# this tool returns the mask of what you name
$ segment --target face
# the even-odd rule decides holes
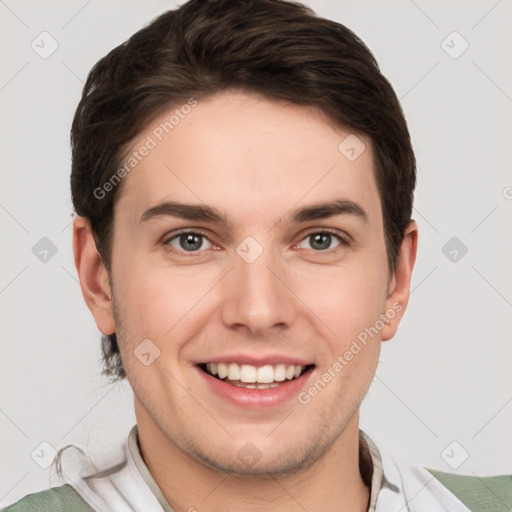
[[[366,137],[358,136],[366,148],[354,161],[338,148],[351,131],[336,128],[311,107],[297,106],[239,92],[225,92],[200,101],[166,133],[158,130],[177,107],[157,118],[133,143],[132,150],[154,145],[125,179],[115,207],[111,281],[115,326],[125,370],[136,397],[137,420],[159,430],[167,440],[197,462],[232,473],[291,473],[320,459],[348,427],[357,429],[357,412],[376,368],[381,341],[393,335],[405,304],[396,302],[396,277],[388,273],[380,199],[373,173],[371,143]],[[103,333],[113,327],[95,317]]]

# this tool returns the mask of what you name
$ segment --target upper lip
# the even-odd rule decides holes
[[[303,359],[287,355],[281,355],[277,354],[261,356],[263,355],[237,354],[232,354],[230,355],[220,356],[204,359],[198,362],[197,364],[213,363],[231,363],[244,364],[258,367],[268,365],[274,365],[283,364],[299,366],[306,366],[314,364],[311,360]]]

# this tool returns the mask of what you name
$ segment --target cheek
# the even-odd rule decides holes
[[[218,279],[215,269],[205,267],[201,270],[191,274],[190,268],[167,268],[160,265],[151,265],[146,261],[138,261],[134,260],[129,262],[125,261],[117,267],[118,273],[115,282],[114,290],[120,321],[135,340],[141,340],[146,338],[153,339],[163,348],[168,340],[175,339],[177,335],[189,321],[192,314],[197,315],[202,309],[202,305],[208,302],[205,298],[212,287]]]
[[[294,286],[297,294],[308,307],[312,313],[322,321],[329,337],[342,346],[356,336],[363,330],[375,324],[384,306],[387,280],[385,270],[381,271],[371,262],[358,265],[330,267],[319,267],[299,275],[294,275]]]

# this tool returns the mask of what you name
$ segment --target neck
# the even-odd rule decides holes
[[[304,470],[291,475],[267,475],[263,476],[225,474],[207,467],[184,453],[165,436],[140,404],[135,405],[141,454],[151,474],[166,500],[176,512],[247,512],[264,510],[286,512],[321,511],[328,510],[365,512],[368,508],[369,490],[362,479],[359,468],[359,441],[358,414],[354,415],[338,438],[323,457]]]

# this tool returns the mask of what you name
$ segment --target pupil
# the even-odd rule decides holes
[[[180,244],[182,248],[188,251],[193,251],[198,249],[201,247],[202,243],[201,235],[191,234],[185,234],[180,236]]]
[[[331,241],[331,235],[327,234],[314,234],[313,237],[312,247],[319,250],[328,249],[330,245]]]

